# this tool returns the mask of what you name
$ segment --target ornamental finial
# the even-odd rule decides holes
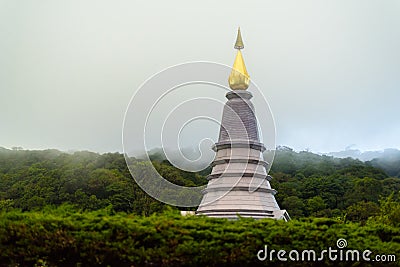
[[[229,85],[232,90],[246,90],[248,87],[250,82],[250,78],[248,73],[247,72],[246,68],[242,54],[240,50],[244,48],[243,41],[241,35],[240,28],[240,26],[238,30],[237,39],[234,48],[238,49],[237,53],[232,70],[230,74],[228,79]]]

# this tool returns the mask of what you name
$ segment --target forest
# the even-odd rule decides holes
[[[0,266],[177,266],[223,266],[270,265],[280,266],[280,262],[259,262],[256,256],[257,250],[269,242],[283,249],[292,245],[318,249],[334,244],[339,237],[349,237],[349,245],[354,249],[369,248],[381,253],[400,255],[400,178],[392,171],[399,167],[396,163],[377,167],[377,161],[364,162],[350,158],[342,159],[314,154],[306,151],[297,152],[287,147],[279,147],[271,169],[272,187],[278,190],[276,197],[281,207],[288,210],[293,221],[286,223],[281,221],[242,219],[234,221],[196,217],[180,217],[178,208],[169,206],[156,201],[141,190],[131,177],[123,155],[119,153],[100,154],[86,151],[67,153],[56,150],[33,151],[0,149]],[[173,166],[160,155],[152,155],[153,164],[163,177],[176,184],[188,186],[207,184],[206,176],[210,169],[197,173],[181,171]],[[133,157],[132,162],[142,162]]]

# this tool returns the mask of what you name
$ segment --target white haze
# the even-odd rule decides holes
[[[123,116],[129,100],[136,89],[150,76],[166,67],[188,61],[206,60],[231,65],[235,54],[233,47],[237,26],[241,26],[245,47],[243,53],[249,73],[267,97],[275,118],[277,131],[277,144],[287,145],[299,150],[308,148],[313,151],[338,151],[351,144],[362,150],[382,149],[388,147],[400,148],[400,52],[400,1],[345,0],[327,1],[314,0],[292,1],[164,1],[46,0],[25,1],[2,0],[0,6],[0,147],[20,146],[29,149],[57,148],[62,150],[85,149],[101,152],[122,151],[121,138]],[[218,133],[214,131],[211,136],[216,137]]]

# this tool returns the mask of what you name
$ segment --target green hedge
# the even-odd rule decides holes
[[[0,213],[0,266],[7,266],[266,266],[285,266],[289,263],[268,260],[262,262],[257,259],[257,252],[266,245],[272,249],[298,250],[309,249],[320,251],[330,246],[335,249],[337,239],[344,238],[348,241],[347,249],[371,250],[374,254],[394,254],[400,260],[400,228],[371,223],[364,226],[354,223],[343,223],[330,219],[309,219],[300,221],[294,220],[287,223],[282,221],[243,219],[231,221],[193,216],[183,217],[171,211],[164,214],[145,217],[120,213],[112,214],[107,210],[83,213],[58,209],[38,212],[27,212],[13,211]],[[321,262],[289,262],[290,266],[294,265],[321,266]],[[353,266],[354,262],[342,262],[340,266]],[[335,266],[340,263],[327,261],[323,264]],[[361,266],[367,266],[367,262],[361,262]],[[393,267],[399,263],[392,263]]]

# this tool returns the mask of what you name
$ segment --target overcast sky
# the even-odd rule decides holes
[[[0,147],[20,146],[29,149],[91,150],[101,152],[122,151],[121,138],[123,117],[131,96],[146,79],[165,68],[182,62],[203,60],[232,65],[235,54],[233,47],[237,26],[241,26],[245,47],[243,53],[249,74],[267,98],[275,118],[278,144],[287,145],[299,150],[308,148],[320,152],[340,150],[351,144],[362,150],[379,149],[390,147],[400,148],[400,1],[396,0],[274,1],[143,1],[64,0],[0,1]]]

